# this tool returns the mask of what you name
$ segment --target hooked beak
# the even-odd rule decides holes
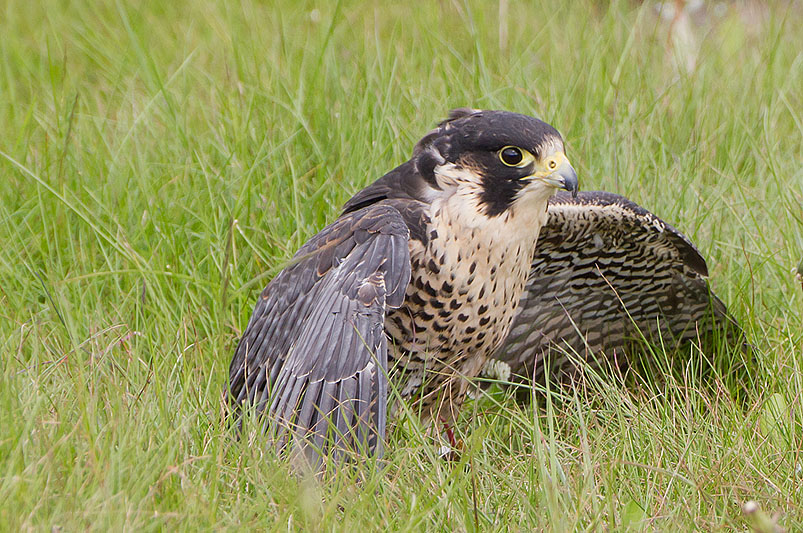
[[[577,174],[567,159],[565,160],[554,173],[562,183],[562,187],[571,193],[573,198],[576,197],[579,189],[579,184]]]
[[[548,183],[558,188],[561,188],[571,192],[573,197],[576,197],[579,189],[578,178],[575,171],[567,159],[564,157],[558,167],[551,173],[541,178]]]

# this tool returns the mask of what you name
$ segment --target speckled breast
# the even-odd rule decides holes
[[[442,225],[431,229],[426,247],[419,241],[410,240],[412,275],[403,306],[388,313],[384,326],[389,337],[389,365],[391,380],[403,397],[420,395],[426,404],[426,395],[443,387],[445,382],[456,379],[461,383],[456,392],[449,388],[451,397],[462,396],[468,384],[464,379],[476,376],[484,363],[495,351],[507,335],[513,319],[528,275],[534,242],[495,243],[492,239],[505,237],[485,234],[477,229],[464,231],[460,237]]]

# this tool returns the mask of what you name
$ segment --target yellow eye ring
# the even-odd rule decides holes
[[[534,161],[533,155],[528,151],[518,147],[509,145],[502,148],[498,151],[498,155],[501,162],[508,167],[513,167],[522,168],[530,164]]]

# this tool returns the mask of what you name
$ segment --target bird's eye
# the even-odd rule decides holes
[[[524,156],[521,149],[516,147],[510,146],[506,146],[499,151],[499,158],[505,165],[510,166],[518,166],[523,162]]]
[[[531,152],[515,146],[508,145],[498,151],[498,157],[503,164],[510,167],[524,168],[533,163],[535,159]]]

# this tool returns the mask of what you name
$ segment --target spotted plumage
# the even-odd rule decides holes
[[[428,409],[426,416],[452,421],[469,384],[465,377],[473,377],[507,335],[526,281],[535,242],[530,220],[519,220],[516,214],[510,219],[499,224],[510,224],[514,229],[506,235],[481,228],[464,228],[452,219],[448,206],[433,205],[430,209],[430,225],[438,236],[424,244],[411,242],[412,278],[404,305],[387,313],[386,330],[394,345],[389,352],[391,375],[399,374],[406,386],[400,391],[403,398],[418,398]],[[540,225],[544,213],[538,213],[535,225]]]
[[[388,386],[415,403],[415,408],[428,420],[451,422],[464,397],[468,383],[507,336],[525,284],[549,197],[559,188],[577,191],[577,178],[564,153],[562,138],[554,128],[536,119],[510,112],[458,110],[416,145],[412,158],[353,196],[345,206],[343,215],[302,247],[288,266],[265,288],[238,346],[230,367],[230,396],[238,413],[242,404],[254,404],[275,444],[317,464],[326,456],[340,457],[345,450],[367,450],[381,455],[388,410]]]

